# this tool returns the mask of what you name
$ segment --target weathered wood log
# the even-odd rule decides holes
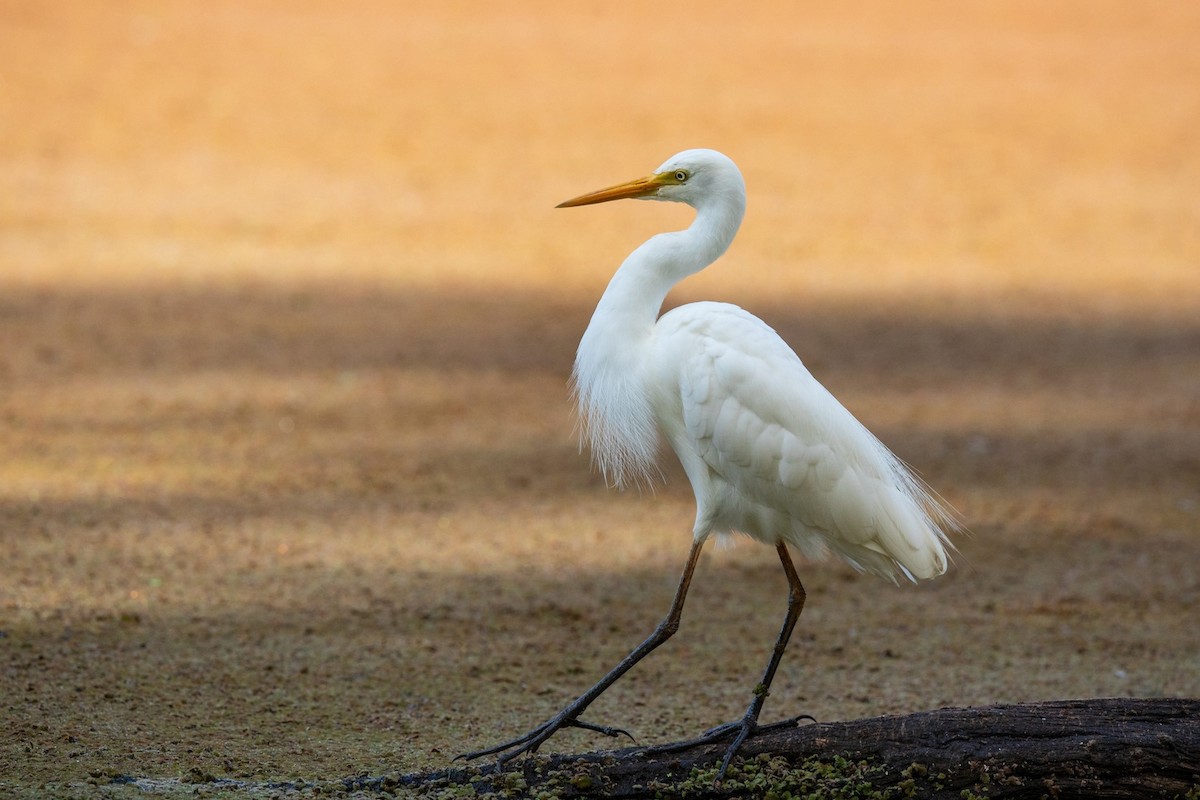
[[[638,798],[820,797],[837,798],[1155,798],[1200,799],[1200,699],[1134,699],[1122,698],[960,708],[787,728],[764,733],[747,741],[722,785],[713,780],[725,744],[667,745],[588,754],[525,758],[498,772],[491,766],[347,781],[347,788],[436,794],[459,787],[511,797],[536,796]]]

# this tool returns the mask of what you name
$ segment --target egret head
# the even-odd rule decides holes
[[[650,175],[577,197],[559,204],[560,208],[586,205],[626,198],[681,202],[698,208],[708,200],[723,197],[744,203],[745,189],[741,173],[731,159],[716,151],[707,149],[694,149],[681,152],[671,157]]]

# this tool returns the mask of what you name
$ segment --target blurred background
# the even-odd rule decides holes
[[[322,779],[444,765],[450,755],[522,733],[586,688],[650,630],[667,608],[692,527],[690,491],[672,464],[653,492],[611,492],[578,453],[567,383],[575,345],[611,272],[644,237],[689,223],[688,209],[639,202],[556,212],[558,201],[647,173],[679,149],[710,146],[731,155],[746,175],[750,209],[737,242],[715,267],[679,286],[669,303],[716,298],[740,303],[778,329],[821,381],[957,508],[969,529],[952,573],[924,587],[893,587],[837,564],[802,566],[810,601],[766,712],[829,719],[1055,697],[1199,694],[1200,511],[1200,6],[1186,3],[663,3],[644,10],[587,2],[397,4],[267,0],[98,3],[7,0],[0,5],[0,699],[13,732],[0,739],[0,787],[18,793],[105,783],[117,774]],[[782,617],[787,589],[770,549],[746,544],[704,557],[679,636],[597,704],[596,721],[633,729],[644,743],[683,737],[741,714]],[[569,731],[551,749],[592,749],[609,743]]]

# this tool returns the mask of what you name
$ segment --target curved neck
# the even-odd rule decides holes
[[[710,265],[726,251],[738,231],[745,212],[744,194],[727,194],[707,197],[707,202],[697,207],[697,216],[686,230],[656,235],[634,250],[615,273],[597,307],[592,324],[601,316],[615,316],[626,331],[652,327],[669,290],[678,282]]]
[[[698,209],[696,218],[686,230],[654,236],[630,254],[610,281],[579,344],[572,378],[583,422],[583,431],[605,476],[619,484],[647,477],[652,467],[657,449],[656,416],[642,372],[647,347],[667,293],[675,283],[709,265],[725,251],[735,236],[744,213],[744,193],[709,195]]]

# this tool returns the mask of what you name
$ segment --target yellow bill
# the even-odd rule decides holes
[[[582,195],[558,204],[557,208],[573,207],[599,203],[620,199],[645,197],[654,194],[663,186],[678,183],[674,173],[666,172],[640,178],[617,185]]]

